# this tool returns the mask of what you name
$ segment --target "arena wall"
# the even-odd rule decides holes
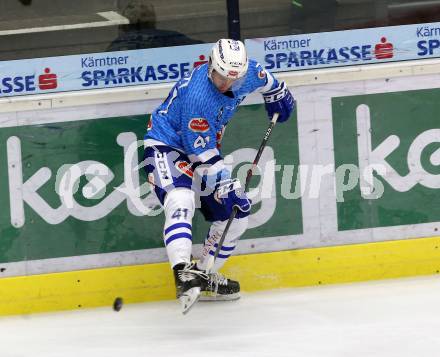
[[[438,273],[440,269],[439,247],[440,241],[440,131],[438,120],[440,109],[440,60],[419,60],[396,63],[276,74],[288,83],[296,99],[297,109],[290,122],[276,126],[249,191],[254,203],[249,228],[224,270],[230,276],[239,279],[244,291],[359,281]],[[0,194],[2,198],[0,256],[0,315],[111,305],[115,297],[122,296],[127,303],[174,298],[174,287],[161,236],[163,217],[138,165],[142,152],[142,139],[150,112],[164,99],[172,84],[153,85],[0,99],[0,141],[1,149]],[[268,124],[261,96],[254,94],[245,100],[226,132],[223,149],[236,174],[241,178],[254,156]],[[195,242],[197,252],[207,227],[200,216],[195,216]]]

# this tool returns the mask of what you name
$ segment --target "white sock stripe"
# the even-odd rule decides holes
[[[166,239],[173,235],[177,233],[187,233],[192,234],[192,232],[189,228],[183,227],[179,227],[181,228],[176,228],[168,232],[164,237]]]

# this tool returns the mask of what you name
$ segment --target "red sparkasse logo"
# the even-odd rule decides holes
[[[387,41],[386,37],[382,37],[380,41],[380,43],[375,44],[374,55],[376,59],[387,59],[392,58],[394,54],[393,53],[394,48],[392,43],[388,42]]]
[[[57,75],[54,73],[50,73],[50,68],[45,68],[44,70],[44,74],[39,75],[38,79],[38,83],[39,89],[43,90],[56,89],[57,87]]]
[[[176,167],[179,171],[188,176],[191,178],[193,177],[193,171],[190,164],[188,162],[184,161],[177,161],[175,164]]]
[[[197,61],[193,63],[193,67],[195,68],[203,64],[209,62],[206,60],[206,56],[202,54],[202,55],[199,56],[199,61]]]
[[[210,126],[209,127],[209,123],[206,119],[202,118],[194,118],[192,119],[191,119],[188,125],[189,129],[190,129],[195,132],[205,132],[209,130]]]

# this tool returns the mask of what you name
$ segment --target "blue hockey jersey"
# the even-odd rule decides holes
[[[268,72],[263,69],[256,61],[251,59],[245,76],[239,80],[238,85],[232,88],[232,96],[225,95],[218,90],[208,77],[208,65],[204,64],[196,68],[176,83],[166,99],[152,114],[145,139],[152,139],[177,149],[185,153],[193,163],[204,163],[213,164],[221,159],[219,148],[219,143],[225,127],[245,97],[252,92],[257,91],[264,93],[278,86],[277,80]]]

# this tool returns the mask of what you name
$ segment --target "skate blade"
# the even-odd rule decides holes
[[[183,314],[187,314],[194,304],[199,300],[200,296],[200,287],[194,287],[185,292],[179,299],[181,303],[182,308],[182,312]]]
[[[230,294],[226,295],[216,294],[212,292],[206,291],[202,291],[200,297],[199,301],[232,301],[240,299],[241,296],[240,293]]]

